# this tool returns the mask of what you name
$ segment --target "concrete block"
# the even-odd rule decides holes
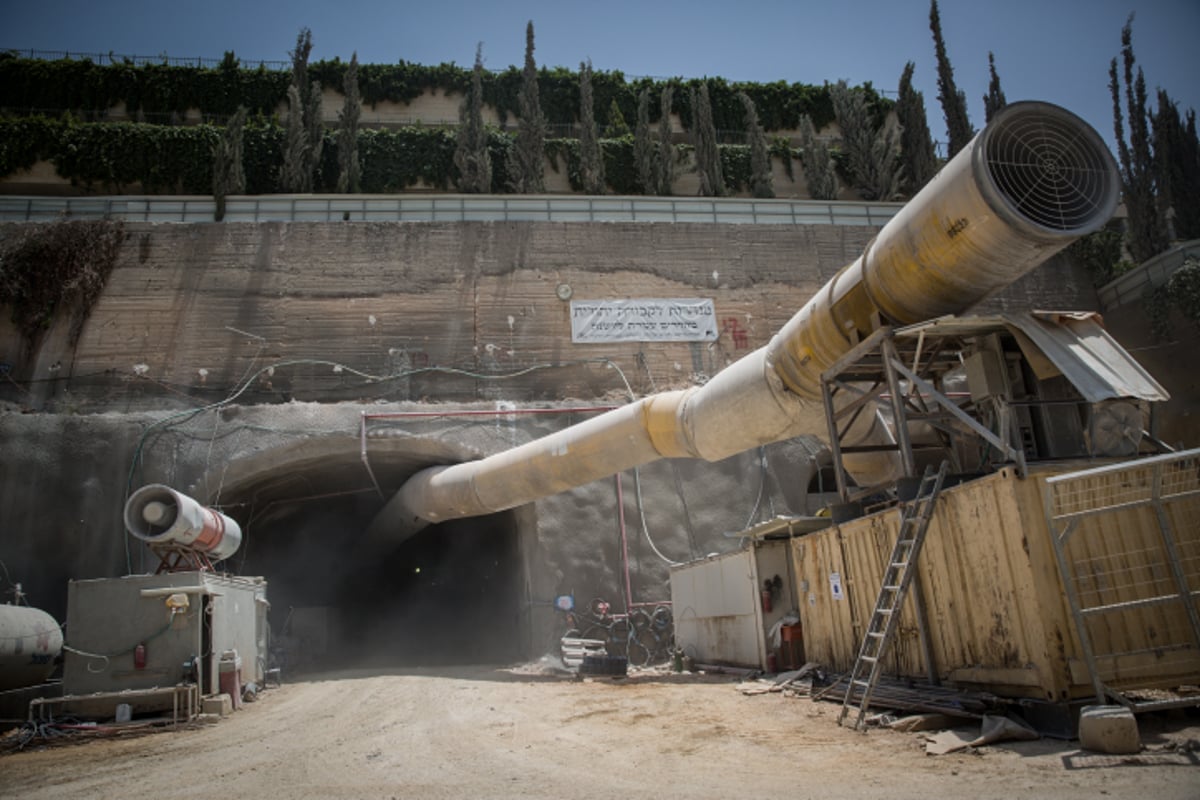
[[[204,698],[202,705],[202,713],[220,716],[223,717],[233,712],[233,701],[229,694],[220,694],[213,696]]]
[[[1081,712],[1079,726],[1079,740],[1083,749],[1110,754],[1134,754],[1140,752],[1141,745],[1137,721],[1133,712],[1122,706],[1111,705],[1085,706]]]

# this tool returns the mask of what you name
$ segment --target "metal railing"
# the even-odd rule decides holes
[[[224,222],[287,221],[291,222],[480,221],[616,222],[880,226],[897,213],[904,204],[828,201],[733,198],[602,196],[597,197],[493,195],[272,195],[227,198]],[[113,218],[132,222],[189,223],[213,222],[215,209],[214,199],[203,196],[140,196],[64,197],[0,196],[0,222],[47,222],[68,219]]]
[[[1194,239],[1180,244],[1173,249],[1148,260],[1132,270],[1109,282],[1098,290],[1098,296],[1102,309],[1108,311],[1132,303],[1141,301],[1146,291],[1165,285],[1172,275],[1188,259],[1200,259],[1200,239]]]
[[[64,50],[45,50],[25,48],[2,48],[0,53],[17,58],[37,60],[82,60],[90,61],[98,65],[127,64],[134,66],[158,65],[208,68],[218,67],[224,62],[224,58],[170,56],[164,52],[154,56],[123,54],[110,52],[104,53]],[[256,69],[260,67],[270,70],[281,71],[291,69],[291,60],[246,59],[239,56],[238,61],[241,69]]]

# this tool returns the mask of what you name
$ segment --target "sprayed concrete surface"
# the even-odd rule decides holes
[[[1115,757],[1081,752],[1077,743],[1052,740],[1004,743],[938,757],[925,756],[921,734],[874,730],[865,735],[836,726],[838,705],[778,695],[743,696],[729,677],[653,676],[623,680],[599,679],[579,682],[563,677],[472,667],[439,672],[343,673],[287,685],[216,724],[132,739],[101,741],[0,757],[0,795],[29,798],[89,797],[94,798],[152,797],[423,798],[494,797],[553,798],[673,797],[915,798],[952,797],[1154,798],[1161,800],[1195,798],[1200,782],[1197,754],[1185,749],[1200,733],[1195,717],[1143,722],[1146,750],[1137,756]]]
[[[803,439],[745,453],[715,464],[692,460],[663,461],[622,476],[619,498],[616,479],[605,479],[506,513],[437,525],[380,558],[364,559],[355,548],[363,528],[410,473],[429,464],[450,463],[506,449],[590,416],[575,412],[525,416],[455,417],[455,411],[498,412],[495,403],[460,406],[290,403],[251,407],[229,406],[198,412],[85,415],[0,413],[0,515],[6,531],[0,555],[14,581],[23,581],[31,603],[64,620],[67,580],[152,571],[158,561],[123,531],[121,513],[128,488],[156,482],[172,485],[236,518],[244,531],[243,547],[223,566],[236,573],[266,577],[274,632],[283,635],[292,609],[332,608],[329,655],[380,664],[503,662],[548,653],[564,622],[553,606],[555,596],[573,594],[581,605],[598,596],[623,609],[621,519],[623,514],[635,601],[669,599],[667,564],[650,548],[677,562],[740,548],[740,540],[726,536],[752,522],[804,511],[816,445]],[[362,461],[362,414],[438,410],[448,416],[370,420],[366,445],[372,472]],[[478,651],[466,657],[457,650],[464,630],[471,631]]]

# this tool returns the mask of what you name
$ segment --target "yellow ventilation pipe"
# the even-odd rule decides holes
[[[1112,216],[1120,197],[1116,166],[1103,141],[1088,124],[1062,108],[1037,101],[1008,105],[883,228],[858,259],[840,271],[763,347],[723,370],[703,386],[653,395],[556,433],[481,460],[423,470],[410,478],[370,524],[368,541],[398,542],[429,524],[452,518],[482,515],[513,508],[661,458],[690,457],[716,461],[751,448],[805,434],[825,436],[827,429],[821,395],[820,374],[882,324],[909,324],[963,311],[1015,281],[1076,239],[1101,227]],[[896,453],[859,454],[848,467],[864,484],[898,476]],[[875,415],[860,415],[859,426],[848,435],[854,443],[884,443],[890,434]]]

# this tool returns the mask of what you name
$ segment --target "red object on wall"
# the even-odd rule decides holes
[[[146,648],[144,643],[139,643],[134,649],[133,654],[134,668],[138,670],[144,669],[146,666]]]
[[[772,609],[772,591],[764,589],[761,593],[761,597],[762,611],[765,613],[770,613]]]

